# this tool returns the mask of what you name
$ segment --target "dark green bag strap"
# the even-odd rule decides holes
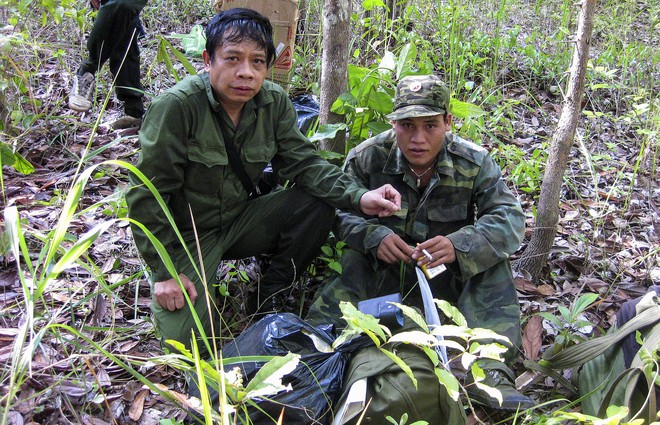
[[[233,137],[229,135],[225,125],[220,121],[220,117],[215,114],[216,121],[217,121],[222,133],[230,165],[240,180],[242,185],[248,194],[248,198],[252,199],[260,194],[259,187],[253,184],[242,163],[237,149],[233,141]]]

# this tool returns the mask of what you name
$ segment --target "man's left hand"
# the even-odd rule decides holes
[[[431,267],[435,267],[441,264],[450,264],[456,261],[456,254],[453,244],[450,239],[443,236],[436,236],[417,245],[414,249],[412,256],[413,259],[419,262],[419,264],[426,264]],[[423,251],[424,249],[431,257],[429,259]]]
[[[394,187],[389,184],[386,184],[376,189],[366,192],[360,199],[359,204],[361,212],[368,215],[377,215],[380,217],[385,217],[390,216],[400,210],[401,202],[401,195]]]

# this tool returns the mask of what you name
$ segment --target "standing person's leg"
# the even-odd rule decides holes
[[[137,30],[139,23],[139,13],[146,4],[146,0],[131,1],[127,0],[107,0],[100,8],[87,41],[88,56],[81,65],[74,79],[74,84],[69,100],[70,108],[78,111],[85,112],[91,109],[94,86],[94,75],[109,59],[111,72],[116,77],[117,97],[125,103],[126,114],[140,118],[145,111],[142,102],[143,88],[140,81],[140,67],[139,50],[137,42]]]
[[[142,98],[144,93],[144,89],[141,83],[140,64],[140,54],[138,42],[139,33],[141,26],[139,18],[139,14],[146,4],[146,0],[133,1],[129,0],[113,0],[115,9],[114,13],[115,17],[114,22],[116,38],[116,45],[110,53],[109,60],[110,71],[115,78],[115,89],[118,99],[123,102],[125,115],[136,118],[142,118],[145,112]]]
[[[326,242],[334,218],[335,210],[325,202],[308,194],[300,189],[292,188],[277,191],[250,201],[244,213],[231,223],[229,227],[223,235],[223,245],[228,247],[225,255],[225,259],[240,259],[267,253],[273,253],[269,266],[262,279],[259,290],[259,302],[262,311],[271,311],[274,302],[273,295],[291,286],[295,279],[301,275],[318,254],[322,245]]]

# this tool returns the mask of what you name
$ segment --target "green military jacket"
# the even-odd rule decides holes
[[[336,208],[358,208],[360,198],[366,191],[337,167],[330,164],[319,156],[314,145],[298,131],[296,112],[287,95],[281,87],[268,81],[264,82],[260,92],[244,106],[237,128],[214,97],[207,72],[186,78],[156,98],[150,105],[140,130],[141,157],[136,167],[151,180],[165,201],[186,242],[193,241],[191,212],[198,234],[228,226],[247,206],[248,196],[238,177],[229,164],[221,126],[232,136],[247,174],[256,183],[269,162],[282,178],[305,189],[308,193],[323,199]],[[132,187],[127,196],[130,217],[145,225],[171,253],[178,245],[178,237],[151,193],[132,173],[129,177]],[[154,281],[170,278],[153,246],[139,228],[133,226],[136,244],[145,261],[151,267]]]
[[[346,241],[349,246],[363,253],[371,253],[375,262],[378,247],[383,238],[392,233],[396,233],[413,246],[441,234],[452,240],[458,261],[449,267],[459,280],[465,281],[507,259],[520,245],[524,231],[524,216],[519,202],[507,187],[501,176],[501,170],[486,150],[475,144],[450,133],[446,134],[446,142],[438,157],[435,171],[426,190],[420,192],[412,176],[408,173],[405,158],[396,144],[394,131],[390,130],[365,141],[349,152],[345,165],[345,171],[359,180],[366,188],[375,188],[387,183],[393,186],[401,193],[402,199],[401,211],[390,217],[380,218],[368,218],[352,212],[342,211],[338,214],[335,230],[340,238]]]

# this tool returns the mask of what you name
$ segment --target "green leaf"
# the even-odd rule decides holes
[[[463,119],[472,118],[477,118],[482,116],[487,113],[479,106],[471,103],[465,102],[452,98],[450,101],[450,110],[451,114],[457,118]]]
[[[170,37],[181,39],[181,44],[186,54],[195,57],[201,57],[202,53],[205,49],[206,39],[203,26],[198,24],[193,26],[189,34],[175,34]]]
[[[385,3],[381,0],[364,0],[362,4],[363,8],[365,11],[369,11],[376,7],[385,7]]]
[[[351,330],[364,333],[379,347],[387,338],[386,331],[390,333],[388,329],[384,326],[379,324],[379,320],[374,317],[374,316],[360,312],[352,303],[341,301],[340,304],[340,310],[342,311],[343,317],[347,322],[348,326]]]
[[[0,145],[0,164],[10,166],[12,166],[16,160],[15,154],[9,146],[3,142]]]
[[[334,271],[339,274],[341,274],[343,273],[343,269],[342,268],[341,263],[337,262],[332,262],[328,264],[328,267]]]
[[[331,107],[331,111],[338,114],[347,114],[352,112],[356,109],[354,107],[356,100],[352,93],[342,93],[333,103]]]
[[[550,322],[557,328],[562,328],[562,324],[560,320],[554,315],[550,313],[546,312],[540,312],[537,314]]]
[[[572,319],[570,310],[564,306],[562,305],[558,305],[557,309],[564,320],[566,322],[571,322]]]
[[[396,59],[393,53],[387,50],[381,59],[379,65],[379,70],[382,70],[384,72],[394,71],[396,67],[395,59],[396,61]]]
[[[440,383],[445,387],[450,397],[455,401],[457,401],[460,395],[460,385],[458,381],[451,373],[446,370],[442,368],[435,368],[435,373],[438,378]]]
[[[308,139],[313,142],[325,139],[331,139],[335,137],[339,131],[347,130],[347,125],[343,123],[338,123],[336,124],[326,124],[320,125],[316,132]]]
[[[418,346],[432,346],[437,344],[438,340],[433,336],[425,332],[421,331],[408,331],[406,332],[401,332],[394,335],[387,341],[391,343],[398,342],[410,343],[414,344]]]
[[[318,151],[318,153],[321,157],[329,161],[338,160],[342,160],[344,156],[341,153],[323,150]]]
[[[372,109],[377,111],[382,114],[385,115],[391,112],[394,106],[392,98],[390,94],[380,91],[374,91],[371,95],[368,102],[368,107]]]
[[[417,50],[414,44],[408,42],[401,50],[397,59],[396,64],[396,79],[397,81],[403,77],[412,74],[411,67],[415,60],[417,55]]]
[[[409,306],[403,305],[405,304],[393,303],[402,310],[403,314],[412,320],[427,333],[429,332],[429,328],[424,317],[419,313],[419,311]]]
[[[448,302],[444,300],[439,300],[435,299],[434,301],[443,314],[450,319],[459,326],[466,327],[468,326],[467,322],[465,318],[456,307],[452,305]]]
[[[4,165],[11,166],[18,172],[24,175],[31,174],[34,170],[34,166],[22,156],[18,152],[14,152],[9,146],[4,143],[0,143],[0,165]]]
[[[388,357],[404,371],[412,381],[415,388],[417,389],[418,385],[417,379],[415,378],[411,368],[400,358],[393,353],[389,351],[382,348],[379,348],[381,352],[385,354]]]
[[[66,250],[64,254],[49,271],[48,279],[54,279],[64,270],[73,264],[79,257],[85,253],[97,238],[115,224],[116,220],[108,220],[97,225],[89,231],[82,235],[79,239],[73,246]]]
[[[276,357],[271,360],[262,367],[248,384],[245,389],[246,392],[245,399],[252,399],[265,396],[273,395],[284,390],[291,390],[291,385],[282,385],[282,377],[292,372],[296,367],[300,360],[300,355],[292,353],[286,355],[281,357]]]
[[[584,311],[594,302],[598,299],[599,295],[592,293],[588,293],[579,297],[578,299],[574,304],[571,310],[572,310],[574,316]]]

